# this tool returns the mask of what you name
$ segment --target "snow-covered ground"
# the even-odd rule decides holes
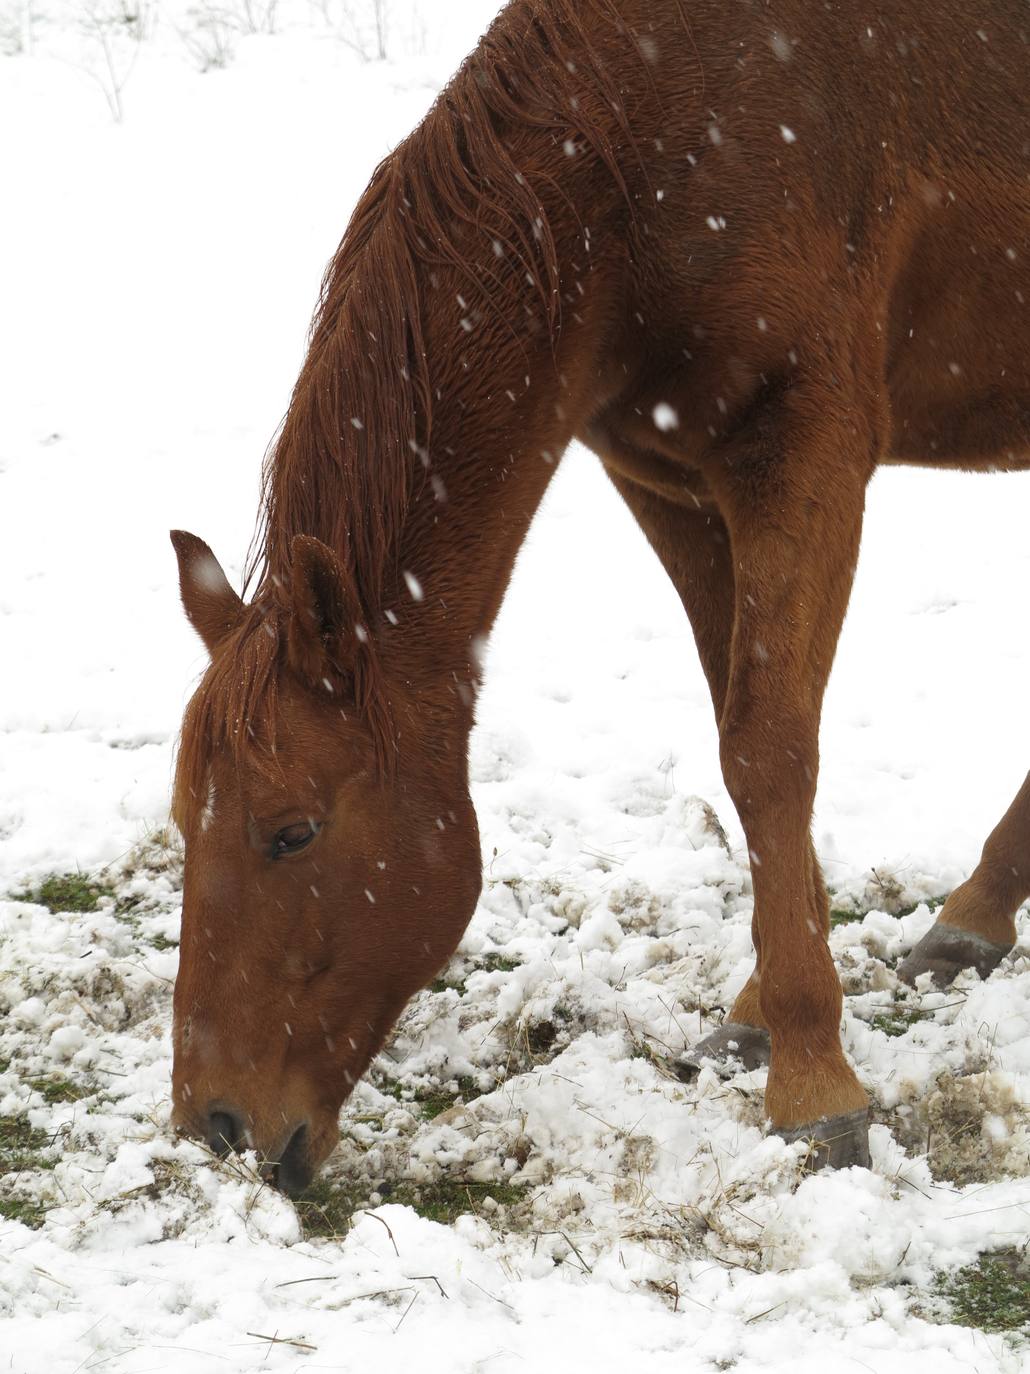
[[[292,1203],[255,1185],[246,1165],[218,1165],[168,1135],[170,990],[176,967],[177,865],[164,828],[174,735],[202,654],[179,609],[169,527],[201,533],[237,578],[253,527],[260,457],[288,400],[322,268],[373,165],[416,121],[495,6],[487,1],[427,7],[420,54],[369,64],[318,29],[242,39],[228,68],[199,75],[172,42],[144,44],[116,125],[94,80],[56,56],[0,59],[3,194],[0,351],[0,894],[32,891],[46,874],[84,871],[110,886],[94,912],[63,913],[26,900],[0,900],[0,1159],[24,1151],[26,1168],[0,1179],[0,1367],[16,1374],[277,1369],[479,1371],[874,1369],[879,1374],[1023,1367],[1012,1340],[946,1324],[933,1284],[986,1250],[1025,1245],[1030,1221],[1030,932],[986,984],[969,974],[946,995],[900,990],[892,967],[933,920],[928,906],[966,875],[1030,763],[1027,709],[1030,477],[887,472],[873,482],[860,575],[826,705],[816,839],[842,919],[832,935],[847,994],[844,1041],[875,1101],[874,1169],[801,1179],[797,1150],[762,1134],[762,1073],[679,1084],[660,1063],[720,1017],[748,972],[750,891],[740,830],[720,779],[711,710],[687,625],[664,575],[589,454],[570,453],[524,548],[492,645],[472,756],[488,883],[472,926],[443,980],[413,1001],[393,1041],[343,1111],[343,1142],[317,1195],[363,1203],[346,1235],[306,1239]],[[452,1225],[420,1215],[441,1186],[466,1199]]]

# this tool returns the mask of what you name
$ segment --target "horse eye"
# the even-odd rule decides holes
[[[290,854],[298,852],[307,846],[316,836],[318,828],[313,822],[302,822],[286,826],[275,835],[272,847],[272,857],[277,858]]]

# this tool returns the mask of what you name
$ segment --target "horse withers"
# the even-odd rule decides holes
[[[714,701],[724,773],[752,854],[756,964],[724,1027],[684,1055],[684,1073],[705,1054],[769,1062],[765,1111],[778,1134],[812,1140],[814,1164],[867,1163],[868,1099],[840,1046],[841,987],[827,946],[828,900],[810,836],[821,704],[856,567],[866,484],[879,463],[987,470],[1030,467],[1030,108],[1025,87],[1030,29],[1022,0],[985,0],[973,18],[960,0],[888,0],[814,7],[802,0],[512,0],[418,127],[377,169],[328,268],[305,362],[267,467],[253,597],[245,604],[200,539],[175,533],[184,605],[212,658],[183,720],[173,811],[187,841],[181,960],[174,1001],[174,1122],[218,1148],[253,1146],[286,1190],[300,1190],[335,1144],[339,1108],[409,999],[452,954],[480,890],[480,850],[466,767],[482,644],[498,611],[520,545],[562,452],[574,437],[593,447],[668,571],[685,605]],[[989,971],[1014,944],[1014,911],[1030,892],[1030,780],[902,974]]]

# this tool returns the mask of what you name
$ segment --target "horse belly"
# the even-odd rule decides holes
[[[894,291],[890,313],[891,337],[886,371],[892,414],[891,461],[962,467],[1019,469],[1030,467],[1030,202],[1020,187],[1011,194],[976,197],[975,207],[965,212],[942,204],[938,221],[918,236]]]

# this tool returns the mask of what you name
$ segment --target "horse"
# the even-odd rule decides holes
[[[183,715],[171,810],[186,842],[181,959],[173,1005],[173,1124],[219,1150],[255,1148],[268,1178],[292,1195],[305,1187],[337,1142],[339,1109],[410,999],[454,952],[481,892],[481,855],[467,762],[483,652],[522,541],[565,447],[576,437],[594,451],[669,574],[691,623],[718,724],[721,766],[747,842],[753,875],[755,967],[722,1026],[682,1056],[685,1075],[703,1058],[769,1064],[764,1108],[772,1132],[809,1143],[811,1167],[868,1165],[869,1100],[840,1045],[842,990],[828,947],[828,897],[811,838],[821,705],[855,571],[867,482],[880,463],[985,471],[1030,468],[1030,19],[1021,0],[884,0],[814,6],[801,0],[511,0],[416,129],[377,168],[326,271],[305,360],[265,466],[259,523],[241,598],[202,539],[173,531],[183,604],[211,659]],[[971,966],[985,978],[1015,943],[1014,913],[1030,892],[1030,778],[900,974],[944,980]]]

